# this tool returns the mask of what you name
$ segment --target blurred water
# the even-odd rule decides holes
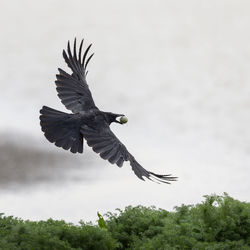
[[[249,201],[250,134],[249,129],[250,117],[249,113],[250,101],[250,35],[248,31],[250,27],[249,2],[228,0],[213,1],[130,1],[123,2],[113,0],[84,2],[79,0],[72,2],[61,0],[37,2],[29,0],[21,1],[2,1],[0,13],[1,32],[0,49],[0,88],[0,109],[1,113],[0,128],[1,139],[0,152],[0,211],[9,214],[29,219],[45,219],[51,217],[77,222],[81,219],[94,221],[97,211],[104,212],[128,205],[154,205],[168,209],[183,203],[199,202],[204,194],[227,192],[236,198]],[[179,181],[169,186],[140,181],[135,177],[128,164],[121,169],[110,165],[101,159],[86,147],[85,154],[76,156],[55,147],[44,139],[39,126],[39,110],[44,104],[66,112],[56,95],[54,82],[58,67],[66,68],[61,55],[68,39],[72,40],[76,36],[79,40],[86,37],[87,43],[93,42],[94,57],[89,67],[88,81],[96,103],[103,110],[126,113],[130,122],[123,126],[113,125],[112,129],[145,168],[158,173],[172,173],[179,176]]]

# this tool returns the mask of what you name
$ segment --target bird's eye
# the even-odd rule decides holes
[[[126,116],[122,116],[121,118],[120,116],[120,122],[123,124],[128,122],[128,118]]]

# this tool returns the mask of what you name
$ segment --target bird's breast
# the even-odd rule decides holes
[[[81,121],[81,123],[88,126],[93,128],[95,127],[97,128],[101,126],[105,123],[105,119],[101,112],[94,112],[86,111],[88,112],[82,111],[78,113],[80,113]]]

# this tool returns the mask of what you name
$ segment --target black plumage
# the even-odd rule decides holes
[[[159,175],[144,169],[135,159],[110,129],[111,122],[122,123],[116,119],[124,115],[108,112],[104,112],[98,109],[95,104],[86,81],[86,76],[88,72],[86,69],[89,62],[94,54],[87,56],[92,44],[90,44],[82,55],[83,40],[81,41],[78,53],[76,47],[76,39],[74,39],[73,55],[68,41],[67,52],[63,49],[63,57],[68,66],[72,71],[72,75],[59,68],[59,74],[56,75],[56,89],[59,97],[66,108],[72,111],[72,115],[43,106],[40,112],[40,124],[46,138],[57,146],[75,153],[83,153],[84,138],[90,147],[104,159],[122,168],[124,161],[129,161],[132,168],[137,177],[143,180],[143,176],[153,181],[171,184],[170,181],[175,181],[177,178],[170,175]]]

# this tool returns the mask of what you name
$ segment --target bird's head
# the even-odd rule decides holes
[[[121,124],[123,124],[127,123],[128,120],[127,117],[122,114],[117,114],[109,112],[105,112],[105,117],[107,121],[109,124],[109,125],[113,122]],[[121,119],[118,119],[119,118]]]

